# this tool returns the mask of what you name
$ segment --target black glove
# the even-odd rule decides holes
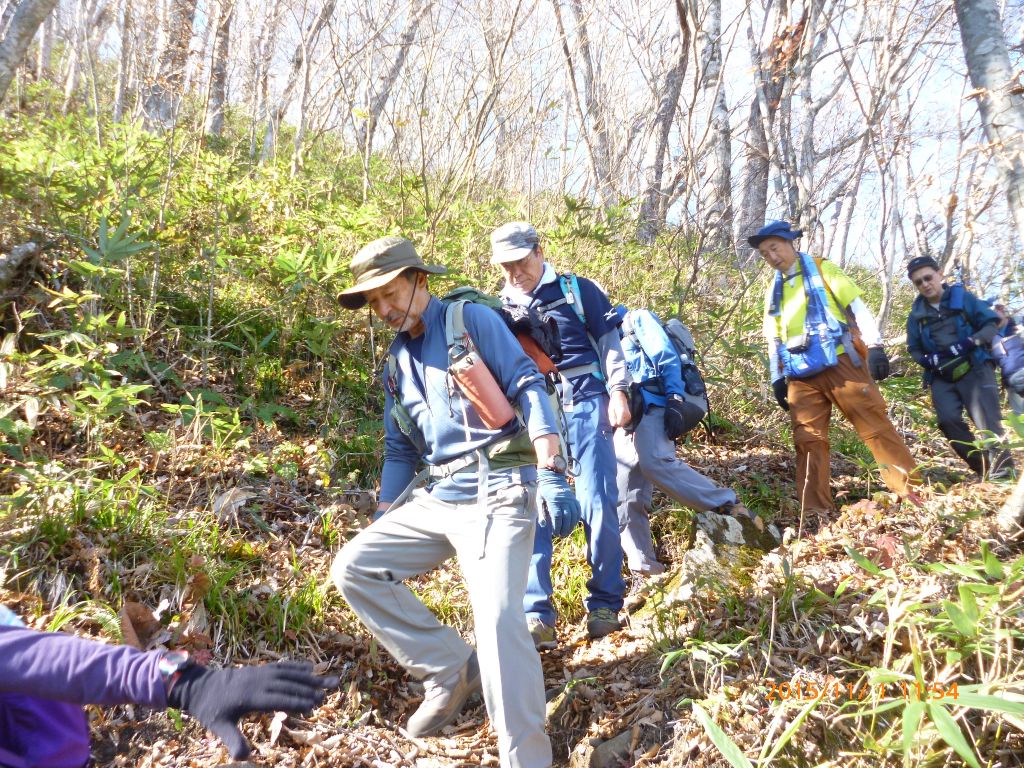
[[[883,380],[890,375],[890,363],[887,355],[884,349],[879,346],[873,346],[868,349],[868,358],[867,363],[870,374],[874,380],[879,381]]]
[[[249,755],[250,747],[238,728],[238,720],[247,713],[283,711],[306,713],[324,701],[325,689],[339,686],[338,677],[319,677],[312,674],[312,664],[305,662],[280,662],[260,666],[215,670],[199,665],[190,666],[184,669],[167,694],[168,705],[189,713],[223,741],[234,759],[243,759]]]
[[[788,394],[788,383],[784,377],[772,382],[773,393],[778,404],[784,411],[789,411]]]
[[[680,395],[669,395],[666,399],[664,414],[664,430],[667,437],[671,440],[676,440],[685,433],[687,425],[687,418],[685,406],[685,401]]]
[[[967,354],[976,348],[977,345],[973,337],[968,336],[965,341],[954,344],[949,347],[949,352],[952,357],[958,357]]]

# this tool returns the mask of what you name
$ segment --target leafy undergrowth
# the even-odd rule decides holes
[[[623,765],[741,765],[760,755],[763,765],[943,764],[969,754],[990,765],[1017,765],[1024,715],[1020,649],[1024,620],[1024,561],[1019,543],[998,538],[991,517],[1008,490],[1000,485],[959,483],[923,491],[924,508],[895,506],[887,493],[866,496],[866,477],[858,463],[839,459],[834,466],[838,496],[850,502],[834,520],[801,520],[787,495],[794,459],[784,440],[766,434],[733,432],[716,440],[696,439],[682,448],[688,462],[741,492],[746,502],[781,527],[804,532],[728,584],[701,581],[685,594],[654,587],[623,631],[596,642],[586,641],[581,601],[586,577],[581,532],[559,545],[556,556],[562,646],[543,656],[553,745],[559,764],[590,765],[588,754],[600,743],[618,736]],[[0,519],[0,601],[17,609],[34,628],[68,630],[109,640],[186,647],[209,654],[215,663],[258,663],[286,657],[311,659],[320,671],[341,674],[342,688],[309,718],[250,718],[245,726],[259,763],[270,765],[392,766],[497,765],[496,743],[478,702],[441,739],[409,739],[400,731],[422,691],[364,631],[329,585],[328,570],[332,554],[366,522],[372,501],[329,474],[336,458],[320,439],[264,426],[217,441],[214,422],[173,409],[139,409],[94,440],[75,432],[70,416],[55,401],[41,409],[24,452],[48,461],[8,461],[2,477],[14,513]],[[221,747],[189,719],[119,707],[92,711],[96,760],[100,766],[213,766],[227,759]],[[458,572],[452,565],[421,578],[415,587],[440,616],[472,638],[471,618]],[[665,560],[678,563],[689,539],[689,515],[660,501],[655,523]],[[925,443],[914,451],[935,466],[928,476],[948,484],[956,471]],[[933,700],[917,703],[918,685],[926,686]]]

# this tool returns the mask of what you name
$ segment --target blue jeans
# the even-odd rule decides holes
[[[581,506],[583,523],[587,544],[586,554],[591,576],[587,583],[589,595],[584,602],[588,613],[604,607],[617,612],[622,609],[625,584],[622,574],[623,553],[620,540],[617,512],[616,462],[612,439],[613,432],[608,421],[608,395],[601,396],[574,403],[572,411],[566,413],[572,455],[579,463],[579,474],[575,480],[575,491]],[[551,581],[552,543],[550,526],[537,526],[535,534],[524,607],[527,616],[537,617],[549,625],[555,626],[556,616],[551,600],[553,590]]]

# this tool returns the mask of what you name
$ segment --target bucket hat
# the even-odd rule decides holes
[[[350,265],[350,269],[355,279],[355,283],[338,294],[338,301],[343,307],[354,310],[366,305],[365,292],[385,285],[407,269],[413,269],[431,274],[444,274],[448,271],[444,266],[424,264],[411,241],[395,236],[389,236],[374,241],[366,245],[354,256]]]

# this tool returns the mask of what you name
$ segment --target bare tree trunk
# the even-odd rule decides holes
[[[985,132],[998,165],[1005,185],[1009,208],[1017,229],[1018,237],[1024,240],[1024,91],[1011,65],[996,0],[954,0],[963,48],[974,93],[978,100]]]
[[[210,74],[209,99],[205,124],[205,134],[212,136],[220,136],[223,132],[227,87],[228,58],[230,51],[230,31],[234,10],[233,0],[225,0],[221,4],[219,16],[214,42]]]
[[[37,53],[36,70],[36,79],[41,80],[48,76],[50,72],[52,64],[52,53],[55,34],[55,25],[53,13],[46,18],[46,19],[40,27],[39,34],[39,45]]]
[[[123,119],[126,91],[128,86],[129,72],[131,66],[134,32],[134,25],[132,17],[132,0],[125,0],[122,12],[120,31],[121,50],[119,60],[113,108],[113,119],[116,123]]]
[[[260,35],[252,42],[250,56],[252,64],[250,102],[251,125],[250,130],[250,162],[255,163],[257,159],[256,151],[259,132],[259,128],[269,111],[268,100],[268,74],[275,47],[280,11],[281,0],[275,0],[261,27]]]
[[[733,221],[731,170],[731,134],[723,74],[721,42],[721,23],[722,9],[721,0],[709,0],[703,22],[699,25],[698,40],[701,44],[701,83],[708,106],[714,164],[712,183],[713,196],[708,207],[706,225],[710,231],[710,245],[724,251],[729,248],[732,235]]]
[[[608,127],[606,117],[606,106],[602,91],[601,85],[596,76],[587,20],[580,0],[568,0],[574,16],[581,77],[585,102],[586,122],[581,125],[581,130],[592,132],[594,151],[595,186],[602,208],[607,208],[616,203],[617,195],[612,180],[612,171],[613,161]]]
[[[676,62],[666,74],[657,108],[652,123],[642,168],[644,190],[641,194],[642,199],[636,236],[638,241],[650,245],[664,225],[667,194],[662,188],[668,141],[687,67],[691,32],[685,11],[680,0],[676,0],[675,5],[680,26],[680,41]]]
[[[772,152],[769,142],[769,127],[773,125],[782,95],[783,87],[792,73],[792,57],[786,53],[799,48],[802,25],[792,32],[785,27],[785,16],[780,14],[777,32],[765,57],[758,48],[752,27],[748,25],[747,36],[755,66],[755,94],[751,104],[747,127],[743,192],[736,235],[737,249],[740,265],[748,262],[752,255],[752,250],[745,240],[765,223]]]
[[[0,12],[0,38],[6,33],[9,24],[19,4],[18,0],[3,0]]]
[[[419,25],[431,6],[430,0],[423,0],[410,9],[409,19],[397,43],[397,51],[387,71],[382,77],[378,86],[374,88],[369,84],[371,91],[367,106],[367,115],[364,121],[359,127],[356,134],[356,142],[363,158],[365,182],[368,178],[369,159],[372,153],[373,139],[378,122],[407,58],[412,45],[416,37]]]
[[[17,69],[25,55],[39,27],[57,4],[57,0],[21,0],[9,23],[6,34],[0,46],[0,103],[4,98]]]
[[[334,12],[336,0],[327,0],[317,17],[299,42],[292,57],[288,79],[277,106],[269,112],[260,159],[260,163],[266,163],[274,156],[276,143],[277,130],[291,100],[291,96],[302,74],[307,50],[312,50],[322,30]]]
[[[583,140],[589,165],[590,172],[595,183],[599,201],[602,207],[607,207],[612,201],[603,194],[602,179],[607,180],[607,168],[598,157],[600,151],[595,148],[596,140],[591,138],[591,130],[588,129],[584,105],[577,81],[574,64],[561,14],[560,0],[551,0],[555,13],[558,34],[562,42],[562,49],[566,66],[566,70],[575,109],[579,123],[579,133]]]
[[[302,167],[303,161],[302,146],[308,122],[308,97],[310,76],[309,57],[310,50],[306,48],[303,52],[301,75],[301,81],[298,101],[299,105],[299,118],[294,137],[292,158],[291,159],[290,174],[292,178],[296,177]]]
[[[155,80],[148,86],[143,102],[143,113],[147,128],[169,128],[173,126],[182,94],[182,89],[197,0],[173,0],[168,18],[164,49],[161,53]]]

